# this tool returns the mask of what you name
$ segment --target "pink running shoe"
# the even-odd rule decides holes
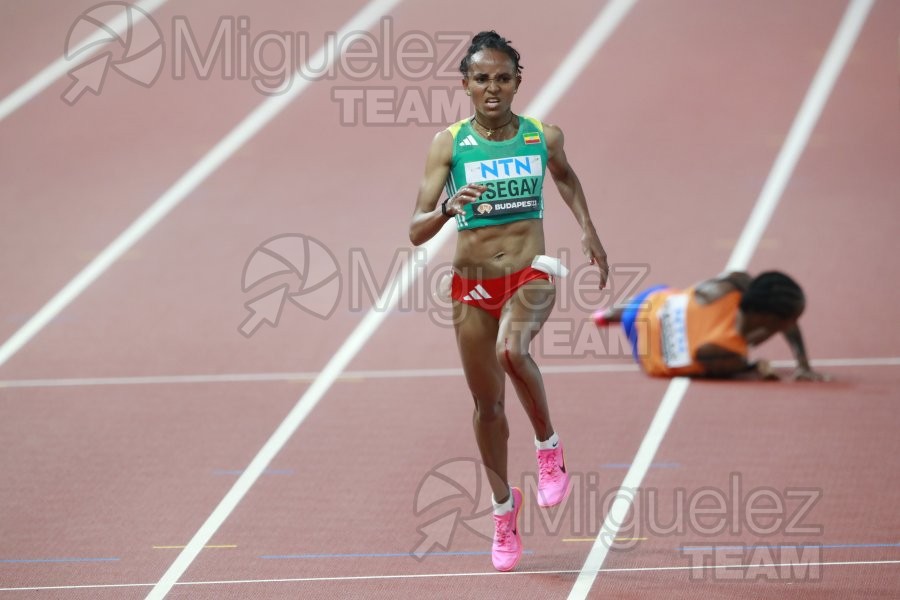
[[[518,517],[523,501],[523,495],[519,488],[511,487],[511,493],[513,500],[513,510],[503,515],[493,515],[495,523],[495,530],[492,548],[492,563],[498,571],[510,571],[516,566],[522,554],[522,542],[518,527]]]
[[[570,479],[565,467],[562,443],[560,441],[556,448],[545,450],[537,450],[537,457],[539,468],[538,493],[538,504],[542,507],[551,507],[561,503],[567,498],[570,492]]]

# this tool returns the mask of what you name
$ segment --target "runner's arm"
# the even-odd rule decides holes
[[[795,324],[790,328],[785,330],[783,334],[797,362],[797,366],[793,374],[793,379],[800,381],[826,381],[829,379],[827,375],[817,372],[812,369],[807,356],[802,334],[799,325]]]
[[[704,371],[703,375],[710,378],[733,378],[763,380],[778,380],[779,376],[773,371],[767,360],[761,360],[751,363],[742,355],[730,351],[713,344],[707,344],[698,348],[694,359],[703,367]]]
[[[607,282],[609,271],[607,255],[599,238],[589,213],[586,199],[581,183],[567,159],[564,149],[564,135],[560,128],[553,125],[544,124],[544,131],[548,155],[548,168],[562,198],[572,212],[582,230],[582,250],[589,259],[591,264],[595,264],[599,267],[601,279],[600,288],[604,288]]]
[[[445,130],[436,135],[432,142],[426,161],[425,172],[420,184],[414,212],[412,218],[409,229],[409,237],[413,245],[417,246],[432,238],[451,217],[443,215],[438,202],[450,170],[450,162],[452,154],[452,135]]]
[[[437,233],[452,216],[463,213],[463,205],[476,201],[486,189],[483,185],[470,184],[462,187],[447,201],[444,212],[438,202],[450,172],[453,147],[453,136],[445,129],[436,135],[429,150],[424,175],[421,181],[415,208],[409,230],[410,241],[416,246],[420,245],[434,237]]]
[[[725,273],[714,278],[698,283],[695,287],[695,295],[702,304],[708,304],[734,291],[739,291],[743,292],[747,290],[752,279],[750,275],[745,272],[737,271]]]

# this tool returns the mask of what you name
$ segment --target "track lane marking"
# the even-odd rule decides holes
[[[237,545],[229,544],[222,544],[218,545],[208,545],[204,546],[204,549],[233,549],[238,547]],[[151,547],[154,549],[158,549],[162,550],[167,549],[183,549],[187,546],[183,545],[156,545]]]
[[[194,586],[219,586],[288,583],[302,583],[358,581],[407,580],[477,577],[509,577],[577,574],[580,570],[542,570],[499,572],[456,572],[413,574],[344,576],[293,578],[197,581],[187,581],[175,583],[177,587]],[[599,572],[608,573],[643,573],[702,570],[747,569],[782,567],[804,567],[849,566],[854,567],[900,565],[900,560],[870,560],[866,561],[840,561],[768,564],[762,565],[755,563],[728,565],[665,566],[613,568],[604,568]],[[124,584],[110,584],[14,587],[0,588],[0,592],[70,590],[104,589],[150,587],[153,583],[126,583]]]
[[[50,563],[81,563],[104,562],[115,562],[121,560],[119,557],[101,557],[95,558],[64,557],[60,558],[45,558],[23,559],[0,559],[0,564],[27,564]]]
[[[63,56],[57,59],[11,93],[0,102],[0,122],[45,90],[57,80],[79,65],[84,63],[100,49],[101,45],[91,46],[107,38],[102,31],[98,31],[80,42],[76,47],[84,49],[77,56],[70,60]],[[128,24],[127,12],[123,10],[115,19],[105,24],[112,32],[121,37],[126,31]],[[168,1],[168,0],[143,0],[132,5],[150,15]]]
[[[643,537],[617,537],[612,541],[616,542],[631,541],[645,541],[649,538]],[[566,538],[562,539],[562,542],[594,542],[596,538],[592,537],[586,538]]]
[[[5,342],[0,347],[0,367],[4,364],[77,298],[109,268],[242,147],[254,137],[317,79],[316,74],[308,65],[328,65],[338,58],[336,50],[329,52],[326,59],[326,47],[322,46],[297,72],[292,84],[283,94],[268,97],[254,109],[130,225]],[[402,0],[371,0],[331,41],[332,49],[339,41],[345,49],[370,26],[368,19],[374,13],[383,14]]]
[[[851,0],[796,115],[784,144],[777,157],[749,218],[726,266],[726,271],[745,270],[779,202],[791,176],[872,7],[874,0]],[[678,377],[672,380],[642,442],[637,455],[620,488],[599,533],[569,594],[569,600],[583,600],[587,598],[610,549],[609,539],[614,538],[631,508],[634,493],[640,486],[647,471],[690,384],[690,379]]]
[[[321,375],[320,370],[311,372],[211,374],[91,378],[0,380],[0,389],[9,388],[70,387],[87,386],[151,385],[274,382],[311,382]],[[465,376],[461,368],[425,368],[421,369],[396,369],[345,371],[335,380],[355,382],[376,379],[403,379],[457,377]],[[634,364],[601,364],[597,365],[553,365],[540,367],[543,374],[639,373],[639,367]],[[811,360],[812,366],[839,368],[900,366],[900,357],[884,357],[880,358],[840,358]],[[796,365],[793,360],[770,361],[775,368],[790,368]]]

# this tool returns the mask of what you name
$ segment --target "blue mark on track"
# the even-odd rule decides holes
[[[77,563],[100,562],[110,562],[119,561],[120,559],[116,557],[108,558],[70,558],[54,558],[32,559],[0,559],[0,563],[12,564],[35,563]]]
[[[774,549],[787,548],[810,548],[833,549],[872,548],[900,548],[900,543],[873,543],[871,544],[786,544],[764,545],[742,545],[730,546],[726,545],[716,546],[683,546],[678,549],[681,551],[702,551],[725,550],[752,550],[758,548]]]

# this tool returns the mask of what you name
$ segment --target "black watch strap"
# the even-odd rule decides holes
[[[441,211],[443,216],[448,217],[452,217],[452,215],[447,212],[447,203],[449,202],[450,198],[446,198],[441,204]]]

